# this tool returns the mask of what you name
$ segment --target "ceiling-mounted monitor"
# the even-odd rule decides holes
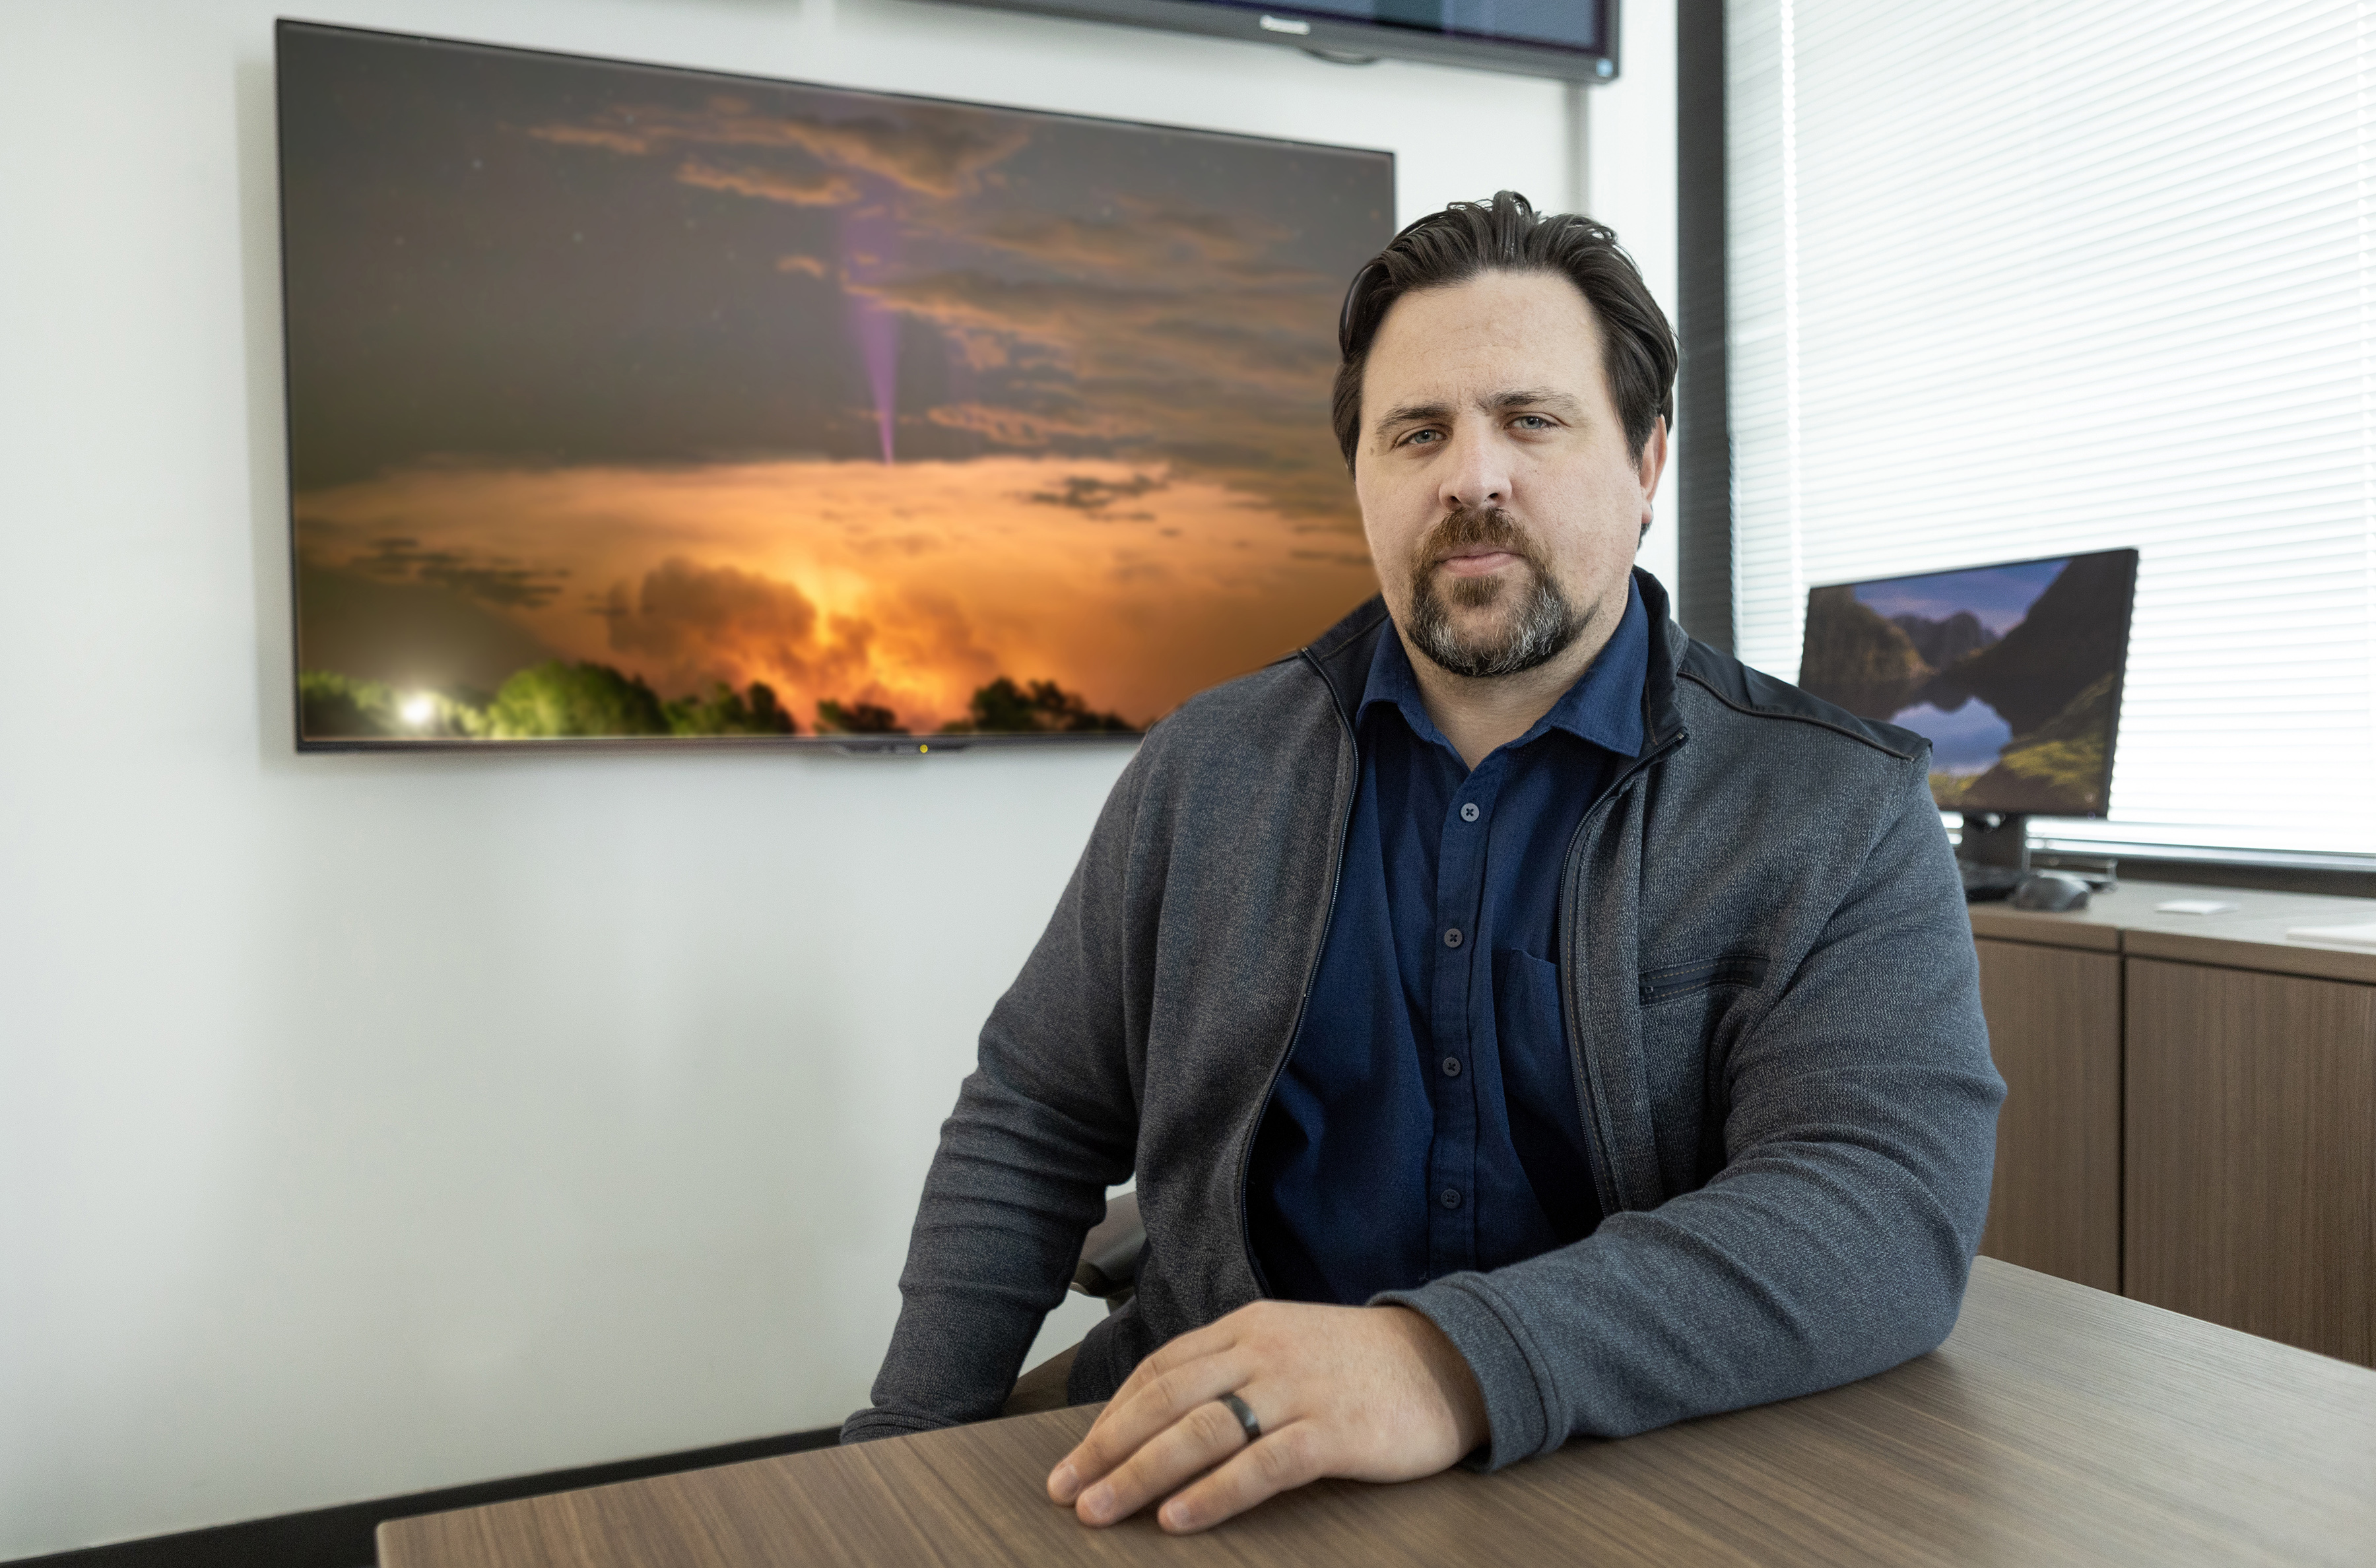
[[[1349,62],[1390,57],[1589,82],[1613,81],[1618,73],[1618,0],[1294,0],[1289,4],[1262,4],[1255,0],[954,0],[965,4],[1244,39],[1297,47],[1324,57]]]

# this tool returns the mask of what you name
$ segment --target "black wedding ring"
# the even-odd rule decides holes
[[[1240,1423],[1250,1444],[1261,1437],[1260,1423],[1250,1408],[1235,1392],[1220,1395],[1218,1399]]]

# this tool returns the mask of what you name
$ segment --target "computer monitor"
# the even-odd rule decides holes
[[[2012,826],[2017,841],[1986,859],[2016,866],[2025,863],[2020,820],[2027,815],[2106,816],[2138,559],[2134,550],[2114,550],[1814,588],[1809,592],[1799,684],[1855,714],[1914,730],[1932,741],[1930,789],[1941,810],[1966,813],[1967,850],[1975,831]]]

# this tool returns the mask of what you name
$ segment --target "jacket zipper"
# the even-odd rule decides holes
[[[1623,1209],[1625,1201],[1614,1158],[1614,1129],[1606,1111],[1607,1095],[1597,1063],[1586,1050],[1577,1009],[1573,995],[1562,995],[1562,1020],[1576,1081],[1582,1122],[1593,1133],[1586,1150],[1604,1218]],[[1689,735],[1680,729],[1651,752],[1636,759],[1589,807],[1572,836],[1562,873],[1561,906],[1563,916],[1575,907],[1585,838],[1596,816],[1631,786],[1650,766],[1681,745]],[[1568,977],[1562,964],[1563,991],[1573,991],[1582,984],[1582,977]]]
[[[1245,1197],[1253,1146],[1281,1074],[1292,1052],[1325,951],[1326,940],[1333,923],[1341,882],[1343,845],[1359,796],[1358,738],[1334,697],[1332,688],[1331,706],[1336,711],[1345,744],[1354,762],[1354,777],[1332,832],[1329,890],[1325,912],[1293,1020],[1284,1044],[1276,1058],[1241,1152],[1235,1194],[1242,1250],[1259,1293],[1267,1297],[1267,1283],[1252,1248]],[[1326,678],[1306,649],[1301,655],[1327,686]]]

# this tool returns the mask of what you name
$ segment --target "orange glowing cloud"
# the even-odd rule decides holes
[[[1257,667],[1309,640],[1376,588],[1358,531],[1315,532],[1310,516],[1287,517],[1209,479],[1120,463],[1018,455],[943,464],[795,460],[679,468],[474,469],[428,466],[299,496],[299,546],[309,564],[420,583],[568,585],[568,591],[481,599],[552,649],[640,674],[666,695],[720,681],[767,681],[806,725],[819,699],[881,703],[918,731],[962,716],[974,690],[997,676],[1054,680],[1098,707],[1146,723],[1201,688]]]
[[[1030,137],[1022,123],[1000,125],[966,112],[921,103],[907,105],[899,121],[869,117],[829,120],[809,115],[759,111],[743,100],[719,96],[699,111],[658,105],[612,106],[585,123],[562,123],[530,128],[529,135],[555,144],[589,147],[634,157],[666,147],[701,146],[798,151],[832,166],[874,174],[919,194],[951,197],[973,187],[978,173],[1019,150]]]
[[[675,177],[681,183],[703,188],[719,190],[791,206],[826,207],[846,205],[858,199],[857,186],[840,176],[831,173],[793,176],[759,170],[719,167],[690,159],[681,165]]]

